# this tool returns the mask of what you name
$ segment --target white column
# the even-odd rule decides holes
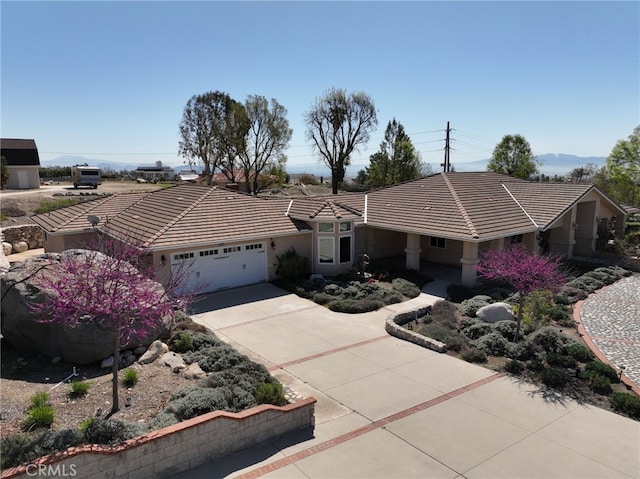
[[[421,251],[420,244],[420,240],[421,236],[417,234],[407,233],[407,247],[405,248],[406,258],[406,269],[411,270],[420,270],[420,255]]]
[[[479,249],[479,244],[476,242],[463,242],[463,256],[460,261],[462,265],[461,281],[464,286],[472,286],[476,284],[477,273],[476,266],[479,261],[479,257],[478,253]]]

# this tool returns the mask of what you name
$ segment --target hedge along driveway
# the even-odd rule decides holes
[[[297,391],[300,396],[317,398],[315,437],[293,445],[273,444],[210,464],[178,477],[260,476],[276,469],[280,476],[335,477],[492,477],[639,477],[640,462],[637,458],[637,440],[640,435],[639,423],[597,408],[585,407],[561,398],[546,402],[537,387],[518,383],[491,371],[386,335],[385,322],[390,313],[430,304],[438,298],[424,294],[408,302],[388,306],[376,312],[354,315],[336,313],[266,284],[208,295],[206,302],[219,308],[194,315],[195,320],[210,327],[244,353],[266,365],[283,384]]]

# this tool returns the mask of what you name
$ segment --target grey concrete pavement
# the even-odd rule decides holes
[[[439,296],[425,293],[408,303],[389,306],[373,313],[354,315],[335,313],[268,284],[211,294],[198,305],[194,319],[210,328],[241,351],[266,365],[286,387],[317,399],[314,437],[285,438],[259,448],[251,449],[179,475],[174,478],[251,477],[296,478],[582,478],[640,478],[640,423],[609,412],[559,397],[548,398],[533,385],[518,382],[487,369],[449,357],[387,335],[384,330],[385,319],[391,312],[434,302]]]

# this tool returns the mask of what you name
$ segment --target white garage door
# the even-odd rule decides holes
[[[190,292],[203,293],[266,281],[266,251],[264,242],[257,242],[248,244],[221,247],[174,254],[172,264],[175,271],[182,268],[186,279],[185,284],[185,289]]]

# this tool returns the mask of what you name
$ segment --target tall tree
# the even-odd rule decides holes
[[[589,163],[585,166],[575,168],[567,174],[567,180],[573,183],[578,184],[584,184],[591,183],[595,175],[598,171],[598,166],[593,163]]]
[[[203,165],[208,185],[212,184],[213,174],[222,161],[231,159],[232,166],[239,147],[238,142],[245,138],[240,120],[242,116],[239,112],[241,106],[226,93],[218,91],[212,91],[202,94],[192,96],[185,107],[179,129],[180,129],[179,154],[187,159],[190,164],[200,161]]]
[[[531,293],[538,290],[546,290],[555,291],[565,282],[565,276],[559,269],[560,258],[537,254],[530,252],[521,243],[503,249],[486,251],[481,255],[479,263],[476,268],[481,277],[509,284],[516,289],[519,295],[519,304],[514,342],[518,341],[521,324],[525,298]]]
[[[381,142],[379,151],[370,156],[370,165],[366,170],[367,182],[373,186],[380,187],[420,178],[426,168],[419,155],[405,131],[403,125],[394,119],[386,126],[384,141]]]
[[[344,179],[346,168],[350,163],[350,156],[354,150],[369,140],[369,134],[377,125],[377,116],[373,100],[370,96],[363,92],[357,92],[349,94],[343,89],[332,88],[326,92],[324,96],[317,99],[311,110],[305,114],[306,132],[307,138],[313,141],[314,149],[318,151],[326,166],[330,169],[332,177],[332,194],[337,194],[339,186]]]
[[[516,134],[514,135],[505,135],[501,141],[495,147],[492,157],[487,166],[487,170],[519,178],[526,179],[538,172],[538,163],[533,154],[530,146],[527,140],[521,135]]]
[[[254,95],[250,95],[247,99],[244,106],[246,127],[246,136],[239,151],[240,160],[249,192],[255,194],[259,192],[261,187],[260,176],[272,167],[276,169],[279,165],[283,169],[286,158],[283,153],[287,147],[292,135],[292,130],[286,117],[288,111],[276,100],[271,98],[271,105],[265,97]]]
[[[134,337],[143,337],[159,326],[162,321],[174,313],[174,302],[163,288],[153,280],[155,271],[145,251],[133,245],[104,239],[99,247],[103,252],[92,250],[70,250],[63,253],[58,261],[54,261],[36,276],[37,286],[51,293],[45,302],[31,305],[34,310],[41,314],[42,322],[66,324],[71,326],[81,323],[92,322],[100,324],[111,333],[113,340],[112,393],[112,414],[119,410],[118,386],[119,350]]]
[[[635,206],[640,206],[640,126],[637,126],[627,140],[619,140],[612,150],[607,160],[606,165],[596,176],[595,182],[600,188],[614,199],[621,203],[629,204]]]

